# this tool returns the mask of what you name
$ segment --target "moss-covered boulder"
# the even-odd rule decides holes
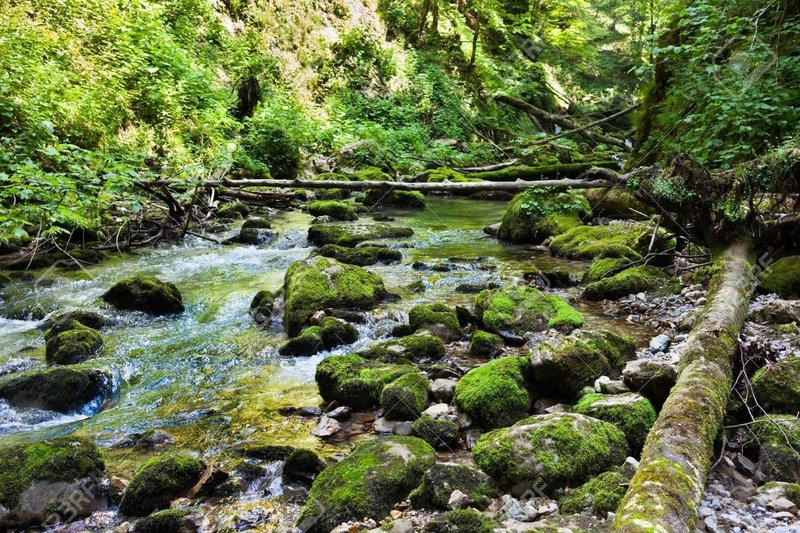
[[[330,217],[334,220],[341,221],[356,221],[358,217],[353,206],[345,202],[333,201],[313,201],[308,206],[308,213],[315,217],[326,216]]]
[[[129,516],[146,516],[154,511],[168,507],[171,501],[184,494],[196,484],[205,468],[204,464],[199,460],[189,456],[174,454],[167,454],[154,457],[141,464],[125,490],[119,506],[120,512]]]
[[[604,471],[622,464],[629,453],[628,445],[624,434],[612,424],[576,413],[556,413],[544,415],[536,415],[520,421],[513,426],[492,431],[481,436],[473,451],[473,458],[480,468],[505,487],[535,482],[550,494],[557,489],[566,486],[575,486]]]
[[[638,224],[613,224],[605,226],[578,226],[554,238],[550,244],[550,251],[554,256],[577,259],[592,259],[603,257],[623,258],[631,260],[641,259],[642,254],[647,252],[654,229],[650,223],[640,223]],[[662,251],[674,244],[662,229],[655,243],[654,251]]]
[[[76,322],[87,327],[97,330],[102,329],[106,324],[106,319],[101,315],[95,312],[86,310],[72,310],[57,315],[47,319],[42,325],[42,328],[46,330],[45,335],[45,340],[49,339],[49,337],[69,329],[73,329],[73,323]]]
[[[71,329],[63,331],[49,338],[46,343],[46,359],[49,364],[66,365],[81,363],[94,357],[102,351],[104,344],[102,339],[98,332],[73,320]]]
[[[217,217],[224,219],[238,219],[245,218],[249,215],[250,211],[248,206],[237,201],[229,202],[221,205],[217,211]]]
[[[484,472],[468,466],[454,463],[437,463],[426,472],[420,485],[410,495],[410,500],[415,509],[444,510],[449,510],[448,503],[452,491],[459,490],[468,497],[468,506],[481,510],[485,509],[493,497],[498,496],[499,492],[492,480]]]
[[[426,330],[422,330],[396,340],[392,340],[377,344],[365,350],[359,351],[358,355],[367,359],[388,362],[395,362],[401,360],[407,360],[419,363],[437,361],[445,356],[445,346],[443,340]]]
[[[298,335],[314,313],[325,308],[348,309],[365,309],[373,307],[389,296],[379,276],[355,265],[348,265],[325,257],[316,257],[293,263],[287,270],[284,282],[284,323],[291,338]]]
[[[189,512],[185,509],[167,509],[152,513],[148,516],[137,521],[135,525],[135,533],[187,533],[196,530],[196,526],[188,517]]]
[[[411,331],[416,331],[420,329],[424,329],[441,338],[446,342],[452,342],[460,339],[462,335],[461,327],[455,310],[444,304],[438,303],[432,304],[424,304],[413,307],[409,312],[409,326]]]
[[[252,217],[245,220],[241,227],[242,230],[247,229],[269,229],[273,226],[269,219],[262,217]]]
[[[589,512],[599,517],[605,518],[609,512],[615,512],[627,489],[628,478],[618,472],[610,471],[598,475],[558,500],[559,512],[566,514]]]
[[[760,274],[759,287],[763,292],[774,293],[778,294],[781,298],[800,298],[800,256],[789,256],[778,260],[773,263]]]
[[[426,533],[492,533],[495,529],[495,524],[491,519],[479,512],[473,509],[455,509],[447,512],[436,517],[428,523],[425,529]]]
[[[412,425],[412,434],[417,437],[421,438],[437,449],[451,451],[457,447],[459,438],[459,425],[452,420],[445,418],[433,418],[427,415],[423,415],[415,420]]]
[[[379,189],[371,189],[366,191],[363,203],[369,206],[378,205],[382,205],[411,208],[425,208],[425,198],[424,194],[418,191],[412,191],[395,188],[389,191]]]
[[[301,529],[310,533],[328,532],[343,522],[368,518],[379,520],[386,516],[395,504],[408,496],[409,492],[420,484],[424,473],[435,463],[434,450],[427,443],[414,437],[402,437],[397,436],[361,441],[344,460],[324,470],[314,481],[307,503],[302,512],[297,524]]]
[[[770,412],[779,413],[795,413],[800,412],[800,357],[790,356],[770,366],[759,369],[752,378],[753,393],[759,404]]]
[[[311,326],[302,330],[300,334],[296,337],[291,339],[278,350],[281,356],[311,356],[323,351],[324,346],[321,334],[321,330],[320,326]]]
[[[154,277],[139,276],[127,279],[117,283],[103,295],[103,300],[120,310],[142,311],[155,315],[163,315],[183,312],[184,308],[181,294],[174,284],[161,281]]]
[[[471,337],[469,348],[470,355],[482,358],[492,358],[503,352],[503,342],[501,338],[494,334],[480,330],[476,330]]]
[[[327,244],[315,251],[315,255],[331,258],[343,263],[361,266],[368,266],[380,263],[388,264],[402,260],[402,253],[398,250],[391,249],[383,246],[359,246],[354,248],[332,244]]]
[[[409,228],[381,224],[359,225],[329,224],[316,224],[309,227],[308,234],[308,240],[317,247],[331,244],[348,247],[354,247],[360,243],[368,241],[380,241],[386,239],[397,239],[411,237],[415,233]]]
[[[592,207],[594,216],[599,217],[625,219],[635,219],[640,217],[639,213],[647,215],[657,214],[657,209],[650,205],[639,200],[631,193],[619,187],[608,189],[586,189],[583,194]]]
[[[788,415],[767,415],[756,419],[749,427],[746,445],[746,449],[757,458],[756,466],[765,481],[796,482],[800,477],[800,420],[794,416]]]
[[[94,443],[83,437],[65,436],[34,443],[15,444],[0,447],[0,528],[22,528],[29,526],[38,526],[46,522],[54,521],[56,513],[60,519],[74,518],[87,515],[104,507],[105,499],[101,486],[105,468],[100,451]],[[72,498],[76,491],[81,495],[80,499]],[[65,502],[74,503],[69,509],[64,506]],[[64,510],[64,517],[59,513]],[[71,510],[71,516],[66,515]]]
[[[677,282],[671,282],[671,278],[660,269],[646,265],[642,265],[626,269],[612,276],[602,278],[588,284],[584,289],[583,297],[590,300],[617,299],[633,294],[652,291],[667,292],[677,292],[678,286]]]
[[[324,348],[329,350],[342,345],[348,345],[354,343],[359,337],[358,330],[351,324],[343,319],[332,317],[327,317],[320,323],[320,335]]]
[[[113,393],[113,382],[111,373],[106,370],[86,367],[85,365],[71,365],[64,367],[57,367],[41,370],[31,370],[0,377],[0,397],[17,407],[31,407],[66,413],[78,412],[87,408],[88,403],[97,404],[90,411],[94,411]]]
[[[632,450],[636,452],[642,449],[648,433],[657,418],[657,413],[649,400],[636,392],[615,395],[593,394],[584,395],[574,407],[575,412],[593,417],[611,423],[620,429],[626,436]]]
[[[520,244],[538,244],[549,237],[563,233],[581,224],[582,218],[591,216],[591,208],[585,198],[576,192],[553,193],[549,191],[546,195],[536,195],[532,197],[530,193],[524,192],[516,195],[509,203],[502,218],[498,233],[498,239],[508,242]]]
[[[252,225],[248,225],[246,223],[242,227],[238,236],[234,241],[242,244],[258,246],[263,246],[271,244],[277,237],[277,233],[267,227],[255,227]]]
[[[606,331],[600,332],[582,332],[539,344],[531,352],[532,373],[539,389],[546,392],[566,397],[574,397],[584,386],[592,384],[594,380],[603,375],[618,375],[626,361],[634,357],[636,348],[634,340]]]
[[[446,182],[457,183],[478,182],[483,181],[479,178],[469,177],[462,173],[453,169],[445,167],[441,167],[429,171],[421,176],[419,180],[421,182],[438,183]]]
[[[430,393],[430,382],[422,373],[408,373],[398,378],[385,386],[381,394],[381,407],[386,418],[402,420],[416,420],[427,407]]]
[[[282,474],[283,479],[290,481],[296,481],[309,483],[313,481],[325,467],[324,463],[314,451],[302,448],[297,448],[292,450],[286,458],[283,465]]]
[[[631,263],[630,260],[623,258],[597,258],[583,275],[583,282],[588,283],[599,281],[607,277],[611,277],[612,273],[618,271]]]
[[[353,354],[348,355],[328,357],[317,365],[315,377],[322,397],[326,402],[336,401],[357,410],[367,410],[375,407],[380,403],[381,393],[386,385],[405,374],[418,372],[412,365],[401,365],[387,364],[368,360]]]
[[[250,313],[258,324],[266,324],[270,322],[276,309],[275,305],[278,297],[274,292],[267,290],[260,290],[254,297],[250,305]]]
[[[493,428],[507,426],[528,415],[530,409],[531,397],[526,387],[530,377],[530,362],[526,357],[510,356],[493,360],[484,365],[472,369],[457,382],[454,398],[454,403],[477,424],[485,428]]]
[[[500,334],[510,334],[521,337],[528,332],[535,332],[553,328],[570,331],[583,325],[584,321],[582,315],[559,296],[545,293],[531,286],[506,286],[499,289],[482,291],[476,298],[475,314],[488,331]]]

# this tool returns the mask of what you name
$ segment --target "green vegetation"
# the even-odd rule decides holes
[[[753,392],[760,405],[769,412],[780,413],[787,413],[800,412],[800,357],[790,356],[769,366],[762,367],[752,377]]]
[[[513,243],[519,243],[538,244],[549,237],[561,234],[581,224],[583,220],[591,216],[591,209],[586,199],[581,194],[570,192],[554,192],[543,189],[532,188],[515,196],[506,209],[498,233],[498,239]]]
[[[658,291],[663,293],[678,292],[679,285],[661,270],[655,267],[644,265],[629,268],[612,276],[603,278],[588,284],[584,291],[584,297],[591,300],[616,299],[641,292]]]
[[[613,424],[625,434],[631,447],[634,452],[641,450],[650,429],[656,420],[657,414],[650,401],[637,393],[627,393],[615,395],[592,394],[584,395],[574,407],[574,412],[587,415]]]
[[[98,332],[75,321],[72,321],[71,329],[52,335],[53,328],[47,331],[51,334],[46,345],[46,358],[48,363],[64,365],[79,363],[87,360],[98,354],[103,349],[103,341]]]
[[[491,428],[509,426],[529,413],[531,399],[526,387],[530,374],[530,363],[526,357],[510,356],[493,360],[482,366],[472,369],[457,382],[454,401],[474,422],[485,428]]]
[[[479,470],[472,467],[453,463],[437,463],[425,473],[421,485],[410,494],[411,503],[416,507],[433,510],[447,510],[450,496],[454,490],[459,490],[468,497],[470,506],[483,510],[489,503],[492,497],[497,495],[498,491],[495,485],[487,475]]]
[[[777,294],[783,298],[796,298],[800,297],[800,256],[789,256],[778,260],[768,266],[762,273],[759,280],[761,289],[764,291]]]
[[[388,419],[412,420],[417,419],[428,404],[428,397],[430,393],[430,384],[426,376],[420,373],[408,373],[401,376],[384,387],[381,393],[380,404],[384,414]]]
[[[521,337],[528,332],[542,331],[548,328],[563,329],[569,331],[582,326],[584,321],[582,315],[559,296],[545,293],[529,286],[514,286],[508,285],[496,290],[485,290],[478,294],[475,305],[476,314],[488,331],[496,333],[510,332]]]
[[[420,329],[425,329],[447,342],[451,342],[460,339],[462,335],[461,328],[455,310],[443,304],[424,304],[413,307],[409,312],[409,330],[416,331]]]
[[[334,259],[340,262],[360,266],[370,266],[379,263],[393,263],[402,260],[402,253],[398,250],[391,249],[380,246],[359,246],[355,248],[333,244],[326,244],[314,252],[315,254]]]
[[[559,500],[559,510],[564,514],[579,513],[587,510],[599,517],[605,517],[610,512],[614,512],[625,494],[627,479],[622,474],[612,471],[602,473],[574,490]]]
[[[364,359],[356,355],[350,355],[329,357],[319,363],[316,369],[316,379],[322,398],[329,402],[335,400],[354,409],[367,410],[379,404],[383,387],[405,374],[417,372],[413,365],[401,365],[385,364]]]
[[[308,205],[308,210],[311,215],[316,217],[323,216],[328,216],[337,221],[353,221],[358,219],[354,207],[347,203],[336,201],[317,201],[313,202]]]
[[[184,312],[184,308],[181,294],[174,284],[162,281],[152,277],[135,277],[118,282],[103,295],[103,299],[111,305],[119,309],[141,311],[156,315],[161,315]]]
[[[477,330],[472,334],[469,349],[470,355],[477,357],[491,358],[502,352],[503,348],[503,344],[502,339],[498,336],[481,330]]]

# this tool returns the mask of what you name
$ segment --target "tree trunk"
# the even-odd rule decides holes
[[[748,237],[726,246],[716,261],[718,268],[711,281],[709,301],[697,325],[692,331],[681,354],[681,369],[678,380],[650,432],[642,454],[640,465],[616,514],[612,528],[615,532],[657,532],[692,531],[696,521],[716,438],[722,423],[732,384],[732,360],[755,287],[754,265],[755,255],[752,240]]]

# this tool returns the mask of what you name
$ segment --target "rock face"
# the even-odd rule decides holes
[[[70,325],[62,324],[62,328],[69,326],[70,328],[53,335],[49,335],[46,345],[46,359],[49,364],[69,365],[83,362],[96,356],[103,348],[103,341],[99,334],[96,330],[85,326],[76,321],[72,321]],[[52,327],[47,333],[46,337],[53,331]]]
[[[362,266],[368,266],[380,263],[392,263],[402,260],[402,253],[398,250],[394,250],[386,247],[378,246],[359,246],[354,248],[332,244],[326,244],[316,251],[316,255],[331,258],[344,263]]]
[[[626,360],[635,356],[635,344],[633,340],[610,332],[582,332],[547,343],[541,343],[534,348],[531,353],[532,372],[538,387],[553,394],[569,397],[576,395],[584,386],[592,384],[594,380],[603,375],[618,374]]]
[[[783,298],[796,298],[800,297],[800,256],[789,256],[778,260],[772,264],[762,272],[759,283],[760,289],[765,292],[774,293]]]
[[[449,510],[448,504],[451,494],[456,490],[460,491],[468,497],[464,505],[481,510],[485,509],[490,502],[491,498],[497,496],[499,491],[489,476],[477,469],[454,463],[437,463],[425,473],[422,484],[411,493],[410,498],[412,504],[416,509]]]
[[[200,478],[205,468],[204,464],[200,461],[191,457],[180,455],[161,455],[148,460],[139,467],[124,493],[119,508],[121,513],[130,516],[145,516],[154,511],[168,507],[172,500],[188,492]]]
[[[67,517],[67,512],[74,509],[73,518],[86,515],[105,507],[105,494],[101,484],[105,468],[99,449],[90,440],[80,437],[60,437],[31,444],[19,444],[0,448],[0,528],[15,528],[40,525],[45,522],[55,522]],[[52,502],[69,502],[69,506],[53,507]],[[74,498],[75,493],[80,494],[82,498]]]
[[[762,406],[770,412],[779,413],[793,413],[800,412],[800,357],[792,356],[779,361],[770,367],[763,367],[754,374],[752,381],[754,395]]]
[[[103,295],[104,301],[121,310],[141,311],[156,315],[164,315],[184,312],[184,308],[181,295],[177,288],[174,284],[161,281],[154,277],[135,277],[117,283]]]
[[[446,342],[452,342],[460,339],[462,334],[457,315],[455,310],[443,304],[436,303],[434,304],[425,304],[416,306],[409,311],[409,326],[411,331],[416,331],[420,329],[424,329],[441,338]]]
[[[366,225],[320,224],[315,224],[309,227],[308,239],[313,245],[320,246],[331,244],[348,247],[354,247],[361,242],[370,241],[377,241],[385,239],[405,238],[413,236],[414,232],[408,228],[380,224]]]
[[[112,395],[112,377],[109,371],[99,369],[72,365],[67,367],[59,367],[42,370],[31,370],[0,377],[0,397],[17,407],[32,407],[66,413],[76,412],[94,400],[100,403]]]
[[[297,336],[315,312],[326,308],[347,309],[351,308],[362,309],[371,308],[389,296],[380,277],[358,266],[344,264],[332,259],[321,257],[315,257],[306,260],[294,262],[287,271],[284,282],[285,305],[284,312],[284,323],[290,336]]]
[[[315,376],[322,398],[328,402],[335,401],[358,410],[367,410],[377,406],[380,402],[382,392],[385,386],[405,374],[416,373],[416,368],[411,365],[403,365],[387,364],[368,360],[353,354],[342,356],[334,356],[324,359],[317,367]]]
[[[529,414],[531,399],[526,386],[530,378],[531,367],[527,357],[510,356],[493,360],[485,365],[474,368],[461,378],[456,385],[454,403],[476,423],[485,428],[506,427]]]
[[[496,290],[484,290],[476,297],[475,314],[489,332],[501,334],[509,334],[520,337],[529,332],[535,332],[553,328],[570,330],[583,326],[583,316],[559,296],[545,293],[529,286],[507,286]]]
[[[494,430],[481,436],[473,451],[473,456],[477,465],[494,479],[507,488],[522,483],[535,483],[549,493],[563,486],[575,486],[608,469],[622,464],[629,453],[628,445],[624,434],[612,424],[575,413],[556,413],[529,417],[508,428]]]
[[[435,462],[434,449],[417,437],[397,437],[378,438],[360,442],[344,460],[324,470],[313,483],[308,501],[302,512],[297,525],[303,530],[312,533],[328,532],[341,523],[350,520],[360,520],[364,518],[381,519],[387,515],[394,504],[408,496],[409,492],[419,485],[424,474]]]
[[[745,447],[757,456],[757,475],[766,481],[796,482],[800,477],[800,446],[800,423],[796,417],[788,415],[768,415],[756,419],[750,428],[749,439]]]
[[[593,417],[611,423],[620,429],[626,436],[631,447],[635,452],[642,449],[648,433],[657,418],[657,414],[651,403],[638,393],[626,393],[613,395],[591,394],[583,396],[574,408],[575,412]]]
[[[524,193],[517,194],[509,203],[503,216],[497,235],[499,240],[519,244],[539,244],[548,237],[560,234],[581,224],[581,217],[591,215],[591,209],[587,201],[580,194],[571,192],[549,195],[541,200],[546,204],[543,209],[531,209],[528,205],[528,194]]]

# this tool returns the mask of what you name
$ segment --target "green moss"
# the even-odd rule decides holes
[[[272,316],[274,311],[274,304],[278,296],[270,290],[260,290],[254,297],[250,305],[250,312],[259,323],[268,321]]]
[[[49,364],[69,365],[86,361],[94,357],[103,349],[104,343],[98,332],[75,321],[72,321],[72,328],[49,338],[46,344],[46,359]]]
[[[630,263],[629,259],[619,258],[605,257],[607,258],[597,258],[583,276],[583,281],[586,283],[596,282],[604,278],[609,273]]]
[[[503,344],[502,339],[498,336],[481,330],[477,330],[472,334],[469,349],[470,355],[483,358],[491,358],[496,356],[502,352],[503,348]]]
[[[390,175],[375,167],[368,167],[354,173],[352,179],[356,181],[393,181],[393,179]]]
[[[456,422],[446,419],[435,419],[427,415],[424,415],[414,421],[412,425],[412,434],[424,440],[437,449],[453,450],[457,447],[459,436],[459,426]]]
[[[331,258],[344,263],[362,266],[368,266],[380,263],[390,263],[402,260],[402,253],[398,250],[391,249],[381,246],[360,246],[355,248],[330,244],[326,244],[316,251],[315,254],[325,257]]]
[[[120,502],[120,512],[129,516],[144,516],[156,510],[168,507],[171,501],[189,490],[199,479],[205,467],[202,462],[194,458],[183,455],[169,454],[151,458],[139,467],[126,489]]]
[[[364,199],[364,205],[375,205],[377,204],[411,208],[425,208],[425,198],[424,194],[418,191],[400,190],[395,188],[388,191],[380,189],[373,189],[367,190]]]
[[[154,277],[139,276],[127,279],[117,283],[103,295],[103,300],[119,309],[141,311],[156,315],[162,315],[183,312],[184,308],[181,295],[177,288],[174,284],[161,281]]]
[[[332,244],[349,247],[354,247],[361,242],[370,241],[381,241],[387,239],[407,238],[413,236],[413,230],[407,228],[382,224],[358,225],[326,224],[314,224],[309,227],[308,234],[308,241],[317,246],[323,246],[327,244]]]
[[[800,484],[793,482],[783,482],[771,481],[763,485],[763,490],[779,489],[783,491],[784,496],[796,505],[800,505]]]
[[[352,344],[358,339],[359,335],[358,331],[353,325],[346,321],[335,317],[326,317],[322,322],[320,328],[320,333],[323,345],[327,349],[331,349],[338,346]]]
[[[105,324],[105,319],[97,313],[91,311],[79,310],[74,310],[66,312],[46,321],[43,326],[47,328],[44,336],[46,340],[59,333],[66,330],[75,329],[75,323],[97,330],[102,329]]]
[[[526,416],[530,408],[531,399],[526,388],[527,379],[530,372],[530,363],[526,357],[509,356],[493,360],[486,364],[472,369],[457,382],[453,401],[476,423],[485,428],[491,428],[507,426]]]
[[[313,483],[308,501],[299,518],[298,526],[312,533],[327,532],[345,521],[369,518],[380,520],[388,514],[394,504],[407,496],[409,492],[419,484],[423,475],[435,462],[434,451],[427,443],[414,437],[394,437],[362,440],[344,460],[325,469]]]
[[[461,173],[450,168],[442,167],[428,172],[423,179],[423,181],[431,183],[440,183],[445,181],[455,183],[478,182],[482,181],[481,179],[477,178],[468,177]]]
[[[64,367],[58,367],[41,370],[31,370],[0,377],[0,397],[17,407],[33,407],[65,413],[76,412],[96,398],[105,399],[112,394],[112,376],[108,371],[87,367],[83,365],[71,365]]]
[[[671,278],[659,269],[651,266],[644,265],[629,268],[612,276],[593,282],[586,286],[583,296],[591,300],[618,299],[632,294],[657,290],[661,291],[668,290],[674,293],[677,288],[677,283],[669,283]]]
[[[482,291],[476,298],[475,308],[476,314],[487,330],[496,333],[506,332],[521,336],[528,332],[542,331],[550,327],[570,329],[583,325],[583,317],[563,299],[555,295],[545,293],[531,286],[506,286],[499,289]]]
[[[233,219],[244,218],[248,216],[251,210],[243,203],[237,201],[226,203],[219,207],[217,214],[219,218],[228,219]]]
[[[268,218],[258,217],[254,217],[246,220],[241,226],[241,230],[254,229],[271,229],[271,223]]]
[[[388,294],[379,276],[355,265],[347,265],[328,258],[318,257],[292,263],[285,275],[284,286],[285,301],[284,310],[284,322],[290,336],[296,336],[314,313],[322,309],[331,308],[355,308],[359,309],[370,308],[386,298]]]
[[[498,494],[498,490],[489,477],[484,473],[472,467],[455,463],[437,463],[425,473],[421,485],[410,494],[410,500],[415,509],[447,510],[450,495],[455,490],[459,490],[469,498],[469,506],[484,510],[490,502],[491,498]]]
[[[604,472],[574,490],[559,500],[559,512],[567,514],[578,513],[589,511],[599,517],[605,518],[609,512],[615,512],[626,491],[627,480],[623,475],[616,472]]]
[[[619,224],[613,224],[606,226],[578,226],[554,238],[550,244],[551,253],[555,256],[578,259],[592,259],[600,257],[615,258],[623,258],[631,260],[637,260],[641,258],[641,254],[646,252],[652,236],[653,229],[649,222],[635,225]],[[656,252],[670,247],[674,242],[667,240],[664,231],[659,233],[664,239],[657,239]]]
[[[433,533],[492,533],[494,530],[494,522],[479,512],[471,509],[461,509],[450,511],[428,524],[426,531]]]
[[[790,256],[777,260],[761,273],[759,284],[761,290],[765,292],[774,293],[778,294],[781,298],[796,298],[800,297],[800,256]]]
[[[551,304],[555,310],[555,314],[548,322],[548,327],[568,332],[583,326],[584,320],[582,315],[564,299],[556,295],[548,294],[547,296]]]
[[[318,364],[315,376],[322,398],[329,402],[334,400],[358,410],[368,410],[379,404],[384,386],[405,374],[416,372],[415,368],[410,365],[401,365],[385,364],[364,359],[351,353],[350,355],[329,357]]]
[[[308,205],[308,211],[313,217],[328,216],[339,221],[353,221],[358,219],[354,207],[348,203],[335,201],[314,201]]]
[[[0,447],[0,506],[13,510],[19,503],[21,494],[32,484],[38,482],[64,482],[69,483],[86,478],[99,482],[103,475],[105,467],[98,447],[85,437],[65,436],[30,444],[26,443]],[[43,507],[48,502],[40,502]]]
[[[455,310],[441,303],[436,303],[432,304],[424,304],[413,307],[409,312],[409,325],[411,331],[416,331],[420,329],[425,329],[446,341],[451,342],[460,339],[462,335],[461,328]]]
[[[618,395],[588,394],[583,396],[574,407],[575,412],[593,417],[613,424],[625,433],[632,450],[637,451],[641,450],[650,429],[655,422],[657,414],[651,403],[645,398],[637,393],[626,393]]]
[[[772,412],[783,413],[791,413],[800,412],[800,357],[790,356],[770,366],[759,369],[752,378],[753,392],[760,405]]]
[[[520,193],[515,196],[508,205],[502,218],[498,233],[498,239],[508,242],[520,244],[538,244],[550,237],[561,234],[581,224],[581,218],[591,214],[591,209],[587,201],[577,193],[567,193],[569,198],[556,197],[556,195],[549,195],[541,198],[536,210],[528,207],[530,201],[527,193]],[[574,209],[562,209],[562,205],[573,205]]]
[[[800,468],[800,421],[795,416],[785,415],[768,415],[757,418],[749,428],[746,444],[746,448],[759,454],[757,465],[763,474],[766,481],[772,481],[795,482]]]
[[[168,509],[153,513],[148,516],[137,521],[135,525],[135,529],[136,533],[171,533],[181,531],[189,511],[182,509]]]
[[[405,336],[397,340],[392,340],[377,344],[365,350],[359,351],[358,355],[367,359],[389,362],[395,362],[399,360],[407,360],[418,362],[440,360],[445,354],[445,346],[443,340],[426,330],[422,330],[410,335]]]
[[[427,378],[420,373],[408,373],[396,379],[384,387],[381,394],[381,407],[385,417],[390,419],[411,420],[417,419],[427,407],[430,390],[430,384]]]
[[[296,337],[290,340],[279,349],[280,356],[310,356],[320,352],[325,348],[321,334],[322,330],[320,326],[312,326],[305,329]]]

